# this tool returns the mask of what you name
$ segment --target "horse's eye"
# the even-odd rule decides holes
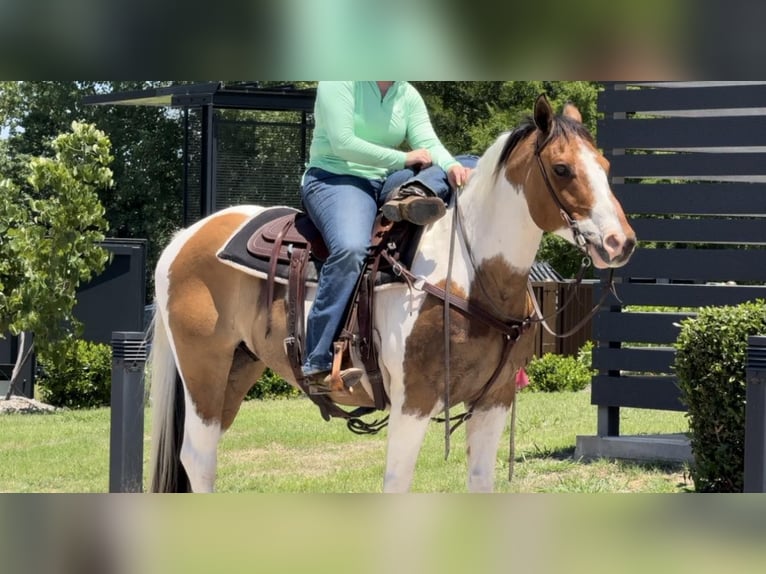
[[[563,177],[571,177],[572,173],[569,167],[565,164],[557,164],[553,166],[553,170],[558,176]]]

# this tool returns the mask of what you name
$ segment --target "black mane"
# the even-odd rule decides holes
[[[568,138],[572,136],[581,138],[596,146],[592,136],[582,123],[576,121],[566,116],[559,115],[554,118],[549,137],[549,142],[561,137]],[[527,117],[522,123],[511,132],[506,141],[497,163],[496,170],[499,170],[503,166],[519,143],[537,129],[532,117]]]

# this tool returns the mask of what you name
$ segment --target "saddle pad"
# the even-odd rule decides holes
[[[234,232],[217,254],[218,259],[228,265],[239,269],[244,272],[264,279],[268,279],[269,267],[269,259],[255,256],[248,249],[248,242],[257,229],[282,216],[300,211],[289,207],[271,207],[256,215]],[[306,282],[316,284],[323,263],[312,256],[306,268]],[[413,237],[407,243],[408,247],[402,260],[407,266],[411,263],[421,230],[417,229]],[[375,284],[379,286],[386,284],[401,282],[401,279],[388,270],[379,271]],[[278,259],[276,269],[275,278],[278,282],[286,284],[289,270],[289,264]]]
[[[247,244],[257,229],[282,216],[293,213],[300,213],[296,209],[288,207],[271,207],[256,215],[234,232],[217,254],[217,256],[222,262],[240,269],[263,278],[267,278],[269,270],[269,260],[255,256],[248,251]],[[316,283],[321,263],[312,258],[307,266],[307,281]],[[289,265],[279,260],[276,270],[276,277],[282,279],[286,282],[287,274],[289,270]]]

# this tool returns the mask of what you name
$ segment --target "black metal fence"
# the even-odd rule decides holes
[[[201,137],[202,110],[193,108],[188,111],[188,121],[186,125],[185,206],[184,221],[189,225],[207,213],[242,204],[300,206],[300,182],[308,157],[308,150],[313,129],[313,116],[302,111],[256,110],[248,109],[212,109],[212,130],[211,157],[205,159],[202,148],[204,141]],[[203,195],[203,180],[209,180],[210,192]]]
[[[597,104],[604,117],[598,124],[598,141],[611,163],[611,184],[638,234],[639,247],[630,263],[615,273],[620,301],[612,299],[594,319],[593,336],[598,345],[593,354],[594,367],[599,371],[592,383],[592,403],[598,405],[599,435],[619,435],[619,407],[684,410],[672,368],[680,321],[702,306],[735,304],[766,297],[766,92],[766,82],[673,82],[669,83],[606,84]]]

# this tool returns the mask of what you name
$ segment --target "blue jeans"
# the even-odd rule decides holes
[[[385,180],[371,180],[355,176],[334,174],[318,168],[309,168],[305,174],[301,191],[303,206],[322,235],[330,255],[321,268],[316,296],[307,320],[303,372],[307,375],[329,371],[332,365],[332,345],[339,335],[347,307],[362,268],[370,242],[372,229],[378,210],[400,186],[411,181],[419,181],[447,203],[450,198],[450,189],[446,174],[439,166],[432,166],[416,173],[408,168],[393,173]],[[470,167],[476,165],[474,156],[457,156],[458,161]]]

